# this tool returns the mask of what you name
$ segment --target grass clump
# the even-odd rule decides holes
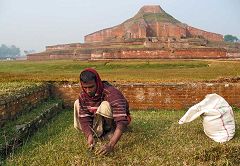
[[[133,120],[130,126],[131,131],[125,133],[115,148],[114,152],[107,156],[97,156],[87,150],[86,141],[82,133],[76,131],[73,127],[73,115],[72,110],[67,110],[59,114],[48,124],[37,132],[23,147],[13,154],[5,161],[5,165],[80,165],[165,165],[235,165],[240,162],[237,148],[240,142],[240,138],[238,132],[232,140],[224,144],[220,144],[213,141],[204,134],[201,120],[200,118],[188,124],[182,125],[178,125],[178,120],[184,115],[185,111],[169,111],[165,110],[145,111],[132,111]],[[236,124],[240,119],[240,110],[234,109]],[[238,124],[235,131],[239,130]]]
[[[13,94],[17,92],[20,92],[25,89],[34,89],[36,87],[41,85],[43,83],[37,82],[32,82],[20,81],[22,82],[16,81],[12,81],[14,82],[1,82],[0,87],[0,97],[3,98],[7,96],[11,96],[9,95]]]
[[[144,14],[143,17],[145,21],[150,22],[168,22],[177,24],[178,23],[182,23],[170,15],[166,13],[146,13],[148,14]]]
[[[197,154],[195,157],[195,159],[201,161],[199,162],[207,163],[211,163],[208,165],[219,165],[216,163],[223,163],[226,165],[238,165],[240,161],[240,158],[239,145],[227,146],[227,144],[222,144],[214,146],[204,149],[197,153]]]

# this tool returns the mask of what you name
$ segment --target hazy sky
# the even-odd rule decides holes
[[[143,5],[159,5],[168,13],[180,21],[189,25],[206,31],[218,33],[223,35],[230,34],[240,38],[240,0],[0,0],[0,44],[13,45],[19,47],[22,51],[34,49],[38,52],[45,50],[45,46],[50,45],[73,43],[83,42],[84,36],[99,30],[117,25],[134,16]]]

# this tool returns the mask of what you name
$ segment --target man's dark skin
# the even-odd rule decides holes
[[[126,125],[119,125],[119,124],[117,125],[112,137],[111,137],[109,142],[101,147],[96,152],[96,154],[100,155],[104,155],[110,153],[112,150],[113,152],[114,147],[121,137],[123,132],[126,128]],[[89,96],[94,96],[96,92],[97,86],[95,81],[94,80],[86,83],[82,82],[81,81],[82,87],[86,92]],[[87,139],[87,142],[90,149],[92,149],[94,147],[95,143],[94,139],[93,134],[90,134]]]

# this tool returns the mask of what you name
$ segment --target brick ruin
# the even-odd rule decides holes
[[[228,103],[232,106],[240,107],[240,79],[234,80],[226,80],[214,82],[203,82],[181,83],[162,83],[154,84],[144,83],[114,84],[124,95],[128,101],[131,110],[167,109],[174,110],[186,109],[199,102],[204,99],[207,94],[216,93],[225,98]],[[0,126],[5,120],[13,119],[23,111],[27,111],[35,106],[39,103],[51,97],[63,99],[64,103],[64,107],[73,108],[73,103],[78,97],[80,90],[79,84],[75,83],[67,82],[57,82],[50,84],[45,84],[33,90],[22,94],[15,97],[7,98],[2,98],[0,101]]]
[[[207,40],[216,41],[223,41],[223,36],[219,34],[204,31],[187,25],[182,23],[174,18],[170,15],[165,12],[160,6],[143,6],[135,16],[131,18],[119,25],[114,27],[101,30],[85,36],[85,43],[109,41],[120,39],[130,39],[147,38],[151,40],[151,38],[155,38],[157,40],[161,40],[161,38],[172,38],[179,39],[183,38],[200,37],[200,36]]]
[[[174,59],[189,58],[197,59],[214,58],[240,58],[240,43],[227,43],[223,41],[223,35],[205,31],[182,23],[167,13],[158,5],[154,5],[152,6],[143,6],[135,16],[114,27],[108,28],[89,34],[84,37],[84,43],[76,43],[48,46],[46,47],[46,51],[39,53],[26,55],[28,60],[68,59],[93,60],[104,59],[169,59],[176,58]]]

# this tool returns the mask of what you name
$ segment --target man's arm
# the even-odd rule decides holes
[[[122,134],[126,128],[127,126],[126,124],[122,123],[118,123],[115,130],[113,135],[110,140],[109,143],[106,144],[99,149],[96,153],[100,155],[104,155],[109,153],[109,152],[113,151],[114,147],[119,140],[121,138]]]
[[[88,147],[90,150],[94,150],[93,149],[95,145],[95,142],[92,134],[88,135],[87,139]]]
[[[110,104],[112,110],[113,116],[113,118],[116,123],[116,128],[112,137],[108,143],[100,148],[97,152],[97,154],[106,154],[110,152],[114,149],[114,147],[120,139],[123,133],[126,129],[128,124],[129,124],[127,117],[127,116],[129,112],[128,107],[128,103],[124,96],[123,95],[119,90],[112,86],[111,86],[106,90],[108,91],[106,99]]]
[[[94,145],[94,141],[92,132],[93,124],[93,120],[92,113],[89,112],[85,104],[82,100],[79,100],[80,106],[79,110],[79,114],[78,116],[82,131],[84,134],[87,140],[87,142],[89,147]]]

